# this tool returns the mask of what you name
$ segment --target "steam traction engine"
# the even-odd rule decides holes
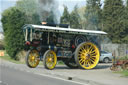
[[[60,60],[64,62],[68,67],[72,68],[76,68],[80,67],[86,69],[91,69],[95,67],[98,63],[99,62],[100,52],[99,50],[100,46],[98,40],[97,42],[98,38],[97,39],[96,35],[106,34],[108,34],[102,31],[94,31],[86,30],[74,29],[58,27],[45,26],[39,25],[32,25],[28,24],[23,26],[23,29],[25,37],[26,45],[29,46],[29,50],[28,53],[26,57],[26,62],[27,66],[31,68],[35,68],[39,63],[39,61],[43,61],[44,67],[47,69],[54,69],[58,60]],[[91,37],[92,36],[94,37]]]

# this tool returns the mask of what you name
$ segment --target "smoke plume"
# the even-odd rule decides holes
[[[52,12],[54,16],[54,22],[57,22],[56,17],[56,12],[58,7],[56,1],[54,0],[37,0],[37,4],[38,6],[37,7],[40,18],[40,21],[46,21],[46,20],[51,14]]]

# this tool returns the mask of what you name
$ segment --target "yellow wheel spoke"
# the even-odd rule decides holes
[[[95,63],[94,60],[90,59],[91,62],[94,63]]]
[[[39,54],[38,51],[34,50],[31,50],[31,51],[28,56],[28,62],[29,66],[33,67],[33,68],[37,66],[39,62],[39,57],[38,59]]]
[[[84,56],[86,55],[82,54],[78,56],[81,56],[78,58],[86,57]]]
[[[81,62],[83,60],[81,59],[78,61]]]
[[[84,62],[84,61],[83,57],[80,61],[80,62]]]
[[[78,62],[83,63],[84,61],[84,59],[82,59]]]
[[[87,65],[88,60],[85,60],[85,65]]]
[[[92,56],[90,59],[94,61],[95,61],[95,60]]]
[[[81,51],[82,50],[86,49],[83,47],[85,46],[81,47]]]
[[[89,61],[90,65],[94,63],[94,60],[93,62],[90,58]]]
[[[89,46],[87,46],[87,50],[89,53]]]
[[[96,59],[96,56],[91,56],[90,58]]]
[[[95,56],[97,54],[95,53],[91,53],[91,56]]]
[[[92,53],[94,49],[92,47],[90,50],[90,53]]]
[[[45,65],[46,63],[46,68],[51,69],[53,69],[55,67],[57,60],[57,59],[56,55],[54,51],[50,51],[49,49],[49,52],[45,55],[47,55],[46,57],[46,61]]]
[[[77,58],[79,61],[80,66],[83,68],[87,69],[91,69],[95,67],[98,63],[100,54],[99,53],[99,49],[96,47],[97,46],[92,43],[88,42],[86,43],[82,43],[78,52],[78,58]]]
[[[91,51],[92,45],[91,45],[88,50]]]
[[[89,52],[92,53],[96,52],[96,50],[94,49],[91,51]]]

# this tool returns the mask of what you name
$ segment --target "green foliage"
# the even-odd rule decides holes
[[[37,12],[36,8],[37,10],[36,0],[18,0],[16,3],[16,5],[17,9],[18,9],[24,12],[25,13],[27,14],[25,15],[30,15],[36,13]]]
[[[54,19],[55,16],[53,12],[54,11],[51,11],[49,16],[47,17],[46,21],[51,23],[55,23],[56,20],[54,20],[55,18]]]
[[[4,51],[4,56],[0,56],[0,59],[6,60],[12,62],[12,63],[21,64],[25,64],[23,63],[13,59],[8,55],[6,51],[2,50],[0,50],[0,51]]]
[[[80,19],[80,15],[78,13],[78,9],[77,5],[73,8],[75,9],[71,12],[70,17],[70,26],[71,28],[75,28],[80,29],[81,28]]]
[[[124,6],[122,0],[105,0],[105,4],[103,10],[103,30],[107,32],[109,37],[112,41],[114,43],[121,43],[122,40],[125,35],[124,36],[125,32],[124,17]]]
[[[70,13],[69,14],[68,9],[65,5],[64,7],[64,11],[63,14],[60,19],[60,22],[63,24],[69,24],[71,28],[75,28],[80,29],[81,28],[80,19],[80,15],[78,13],[78,9],[77,4],[74,8],[74,10]]]
[[[10,8],[4,11],[2,15],[2,21],[1,19],[2,23],[4,32],[5,40],[5,48],[10,57],[14,58],[12,59],[17,59],[16,54],[24,48],[24,36],[22,31],[21,28],[25,23],[25,13],[21,12],[21,11],[14,7]]]
[[[128,60],[128,56],[126,56],[118,58],[118,60]]]
[[[128,0],[125,1],[127,1],[126,6],[123,4],[123,0],[104,0],[104,5],[102,9],[101,4],[101,0],[87,0],[86,3],[87,1],[86,7],[83,7],[86,8],[84,12],[84,19],[81,15],[82,11],[76,7],[71,13],[68,12],[68,8],[66,7],[64,8],[64,12],[62,17],[61,18],[61,23],[68,24],[73,28],[82,28],[92,30],[102,30],[108,33],[108,36],[110,40],[112,40],[113,43],[128,43]],[[81,9],[83,10],[83,8]]]
[[[68,11],[68,9],[65,5],[64,7],[64,11],[63,14],[60,19],[60,22],[63,24],[70,24],[70,15]]]
[[[80,24],[82,29],[85,29],[87,26],[87,21],[84,15],[85,14],[86,6],[84,6],[80,8],[79,7],[77,11],[79,15],[80,19],[79,18],[80,22],[79,21]]]
[[[127,43],[128,43],[128,0],[127,1],[126,6],[124,12],[125,10],[124,17],[125,28],[123,34],[124,32],[122,42]]]
[[[90,29],[97,30],[102,27],[100,25],[100,24],[102,16],[101,18],[101,11],[100,4],[100,0],[87,0],[86,8],[85,13],[85,17],[87,22],[87,26],[86,29]]]
[[[45,9],[45,5],[43,10],[43,6],[38,6],[41,4],[36,0],[19,0],[18,2],[17,0],[16,6],[20,11],[24,12],[26,16],[25,15],[26,23],[27,24],[41,24],[42,20],[49,22],[53,22],[54,23],[56,21],[58,21],[54,19],[56,19],[54,12],[54,10],[52,10],[50,11]]]
[[[37,9],[38,9],[37,6],[36,0],[19,0],[18,2],[17,0],[16,7],[16,8],[25,13],[26,16],[25,17],[26,21],[25,19],[26,23],[27,24],[39,24],[40,23],[40,19]]]
[[[118,73],[124,74],[122,75],[128,77],[128,70],[125,70]]]
[[[0,50],[3,50],[4,48],[4,40],[0,40]]]

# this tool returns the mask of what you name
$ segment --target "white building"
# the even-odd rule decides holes
[[[2,32],[0,32],[0,40],[4,39],[4,36]]]
[[[0,24],[0,40],[4,39],[4,36],[1,23]]]

